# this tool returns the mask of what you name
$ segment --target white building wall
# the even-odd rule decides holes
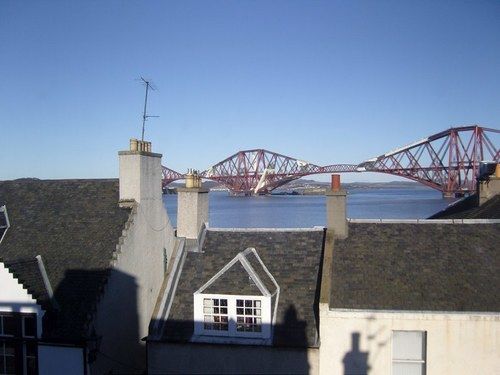
[[[134,199],[136,203],[119,245],[113,270],[104,291],[103,297],[99,304],[93,325],[96,335],[102,338],[97,341],[98,353],[95,361],[91,366],[92,373],[105,373],[111,370],[118,372],[142,372],[146,367],[145,343],[140,340],[148,335],[148,328],[164,277],[164,250],[170,258],[175,241],[173,229],[162,201],[161,178],[161,155],[141,152],[122,152],[120,156],[120,199]]]
[[[345,374],[344,360],[349,353],[353,353],[352,342],[353,334],[359,334],[359,352],[367,354],[368,375],[390,375],[392,359],[392,330],[414,330],[427,332],[426,370],[429,375],[437,374],[441,375],[500,374],[500,313],[462,313],[404,312],[384,312],[357,310],[329,310],[327,305],[320,304],[320,374]],[[358,358],[364,358],[360,354]]]
[[[40,344],[38,348],[38,355],[39,359],[38,364],[38,371],[39,375],[65,375],[69,374],[76,375],[84,375],[84,353],[83,348],[77,347],[69,347],[44,344]]]
[[[1,261],[0,264],[0,311],[6,312],[35,313],[37,314],[37,331],[38,337],[41,337],[42,331],[42,319],[44,312],[34,299],[17,279],[9,271]]]

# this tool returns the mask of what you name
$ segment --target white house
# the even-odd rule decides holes
[[[174,234],[162,202],[161,179],[161,155],[152,153],[148,142],[131,142],[131,150],[119,152],[120,166],[120,180],[44,180],[28,179],[0,182],[0,204],[8,214],[9,229],[1,231],[0,259],[3,263],[0,274],[7,281],[0,284],[0,311],[15,312],[36,316],[37,337],[33,339],[37,366],[34,373],[77,373],[59,365],[64,357],[79,362],[79,369],[85,373],[130,372],[142,373],[146,367],[146,351],[142,338],[146,337],[158,294],[163,283],[166,263],[174,248]],[[25,369],[26,353],[16,349],[14,363],[16,374]],[[45,348],[49,342],[53,348],[57,344],[59,350]],[[10,327],[10,319],[1,317],[8,323],[6,327]],[[4,349],[4,355],[13,351]]]
[[[336,236],[335,229],[328,238],[325,249],[320,305],[320,347],[319,372],[323,374],[450,374],[500,374],[500,281],[498,244],[500,240],[500,219],[446,219],[440,220],[350,220],[341,236]],[[487,210],[472,209],[475,215],[495,212],[489,206]],[[332,214],[332,220],[345,221],[345,216]],[[338,195],[326,199],[346,200]],[[330,235],[335,225],[329,221]],[[497,200],[496,218],[499,213]]]

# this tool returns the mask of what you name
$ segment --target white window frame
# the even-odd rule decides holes
[[[254,338],[267,339],[271,337],[271,328],[272,324],[271,309],[271,297],[267,296],[242,295],[210,294],[198,293],[194,293],[194,335],[231,337],[248,338]],[[261,311],[262,327],[261,332],[242,332],[237,330],[237,310],[236,302],[238,299],[251,300],[257,300],[261,302]],[[224,331],[204,329],[204,320],[203,301],[205,298],[212,299],[226,299],[228,311],[228,330]]]
[[[22,337],[27,338],[36,338],[37,330],[37,316],[34,314],[23,314],[22,317]],[[25,320],[26,318],[30,318],[35,320],[35,335],[26,335],[25,324]]]
[[[391,374],[395,373],[394,372],[394,363],[411,363],[424,365],[422,367],[423,371],[421,375],[425,375],[427,372],[427,332],[419,330],[392,330],[391,341]],[[417,332],[422,334],[422,358],[418,360],[414,359],[404,359],[394,358],[394,332],[402,333],[409,332],[413,332],[411,333]]]

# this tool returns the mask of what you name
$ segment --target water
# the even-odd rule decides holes
[[[211,227],[301,227],[324,226],[326,222],[326,199],[323,195],[311,196],[281,196],[277,195],[249,197],[231,196],[226,192],[209,192],[209,223]],[[371,189],[363,188],[352,189],[348,190],[347,207],[347,214],[349,218],[390,219],[416,219],[426,218],[446,207],[453,200],[443,199],[440,192],[424,187],[411,187],[409,188],[375,188]],[[164,203],[173,225],[176,226],[177,200],[177,195],[164,195]]]

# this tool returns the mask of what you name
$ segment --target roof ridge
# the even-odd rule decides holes
[[[500,224],[500,219],[347,219],[349,223],[364,223],[387,224]]]
[[[231,228],[215,227],[206,227],[207,231],[216,232],[316,232],[325,230],[323,226],[313,226],[315,227],[291,228],[277,228],[273,227],[251,228],[239,228],[235,227]]]

